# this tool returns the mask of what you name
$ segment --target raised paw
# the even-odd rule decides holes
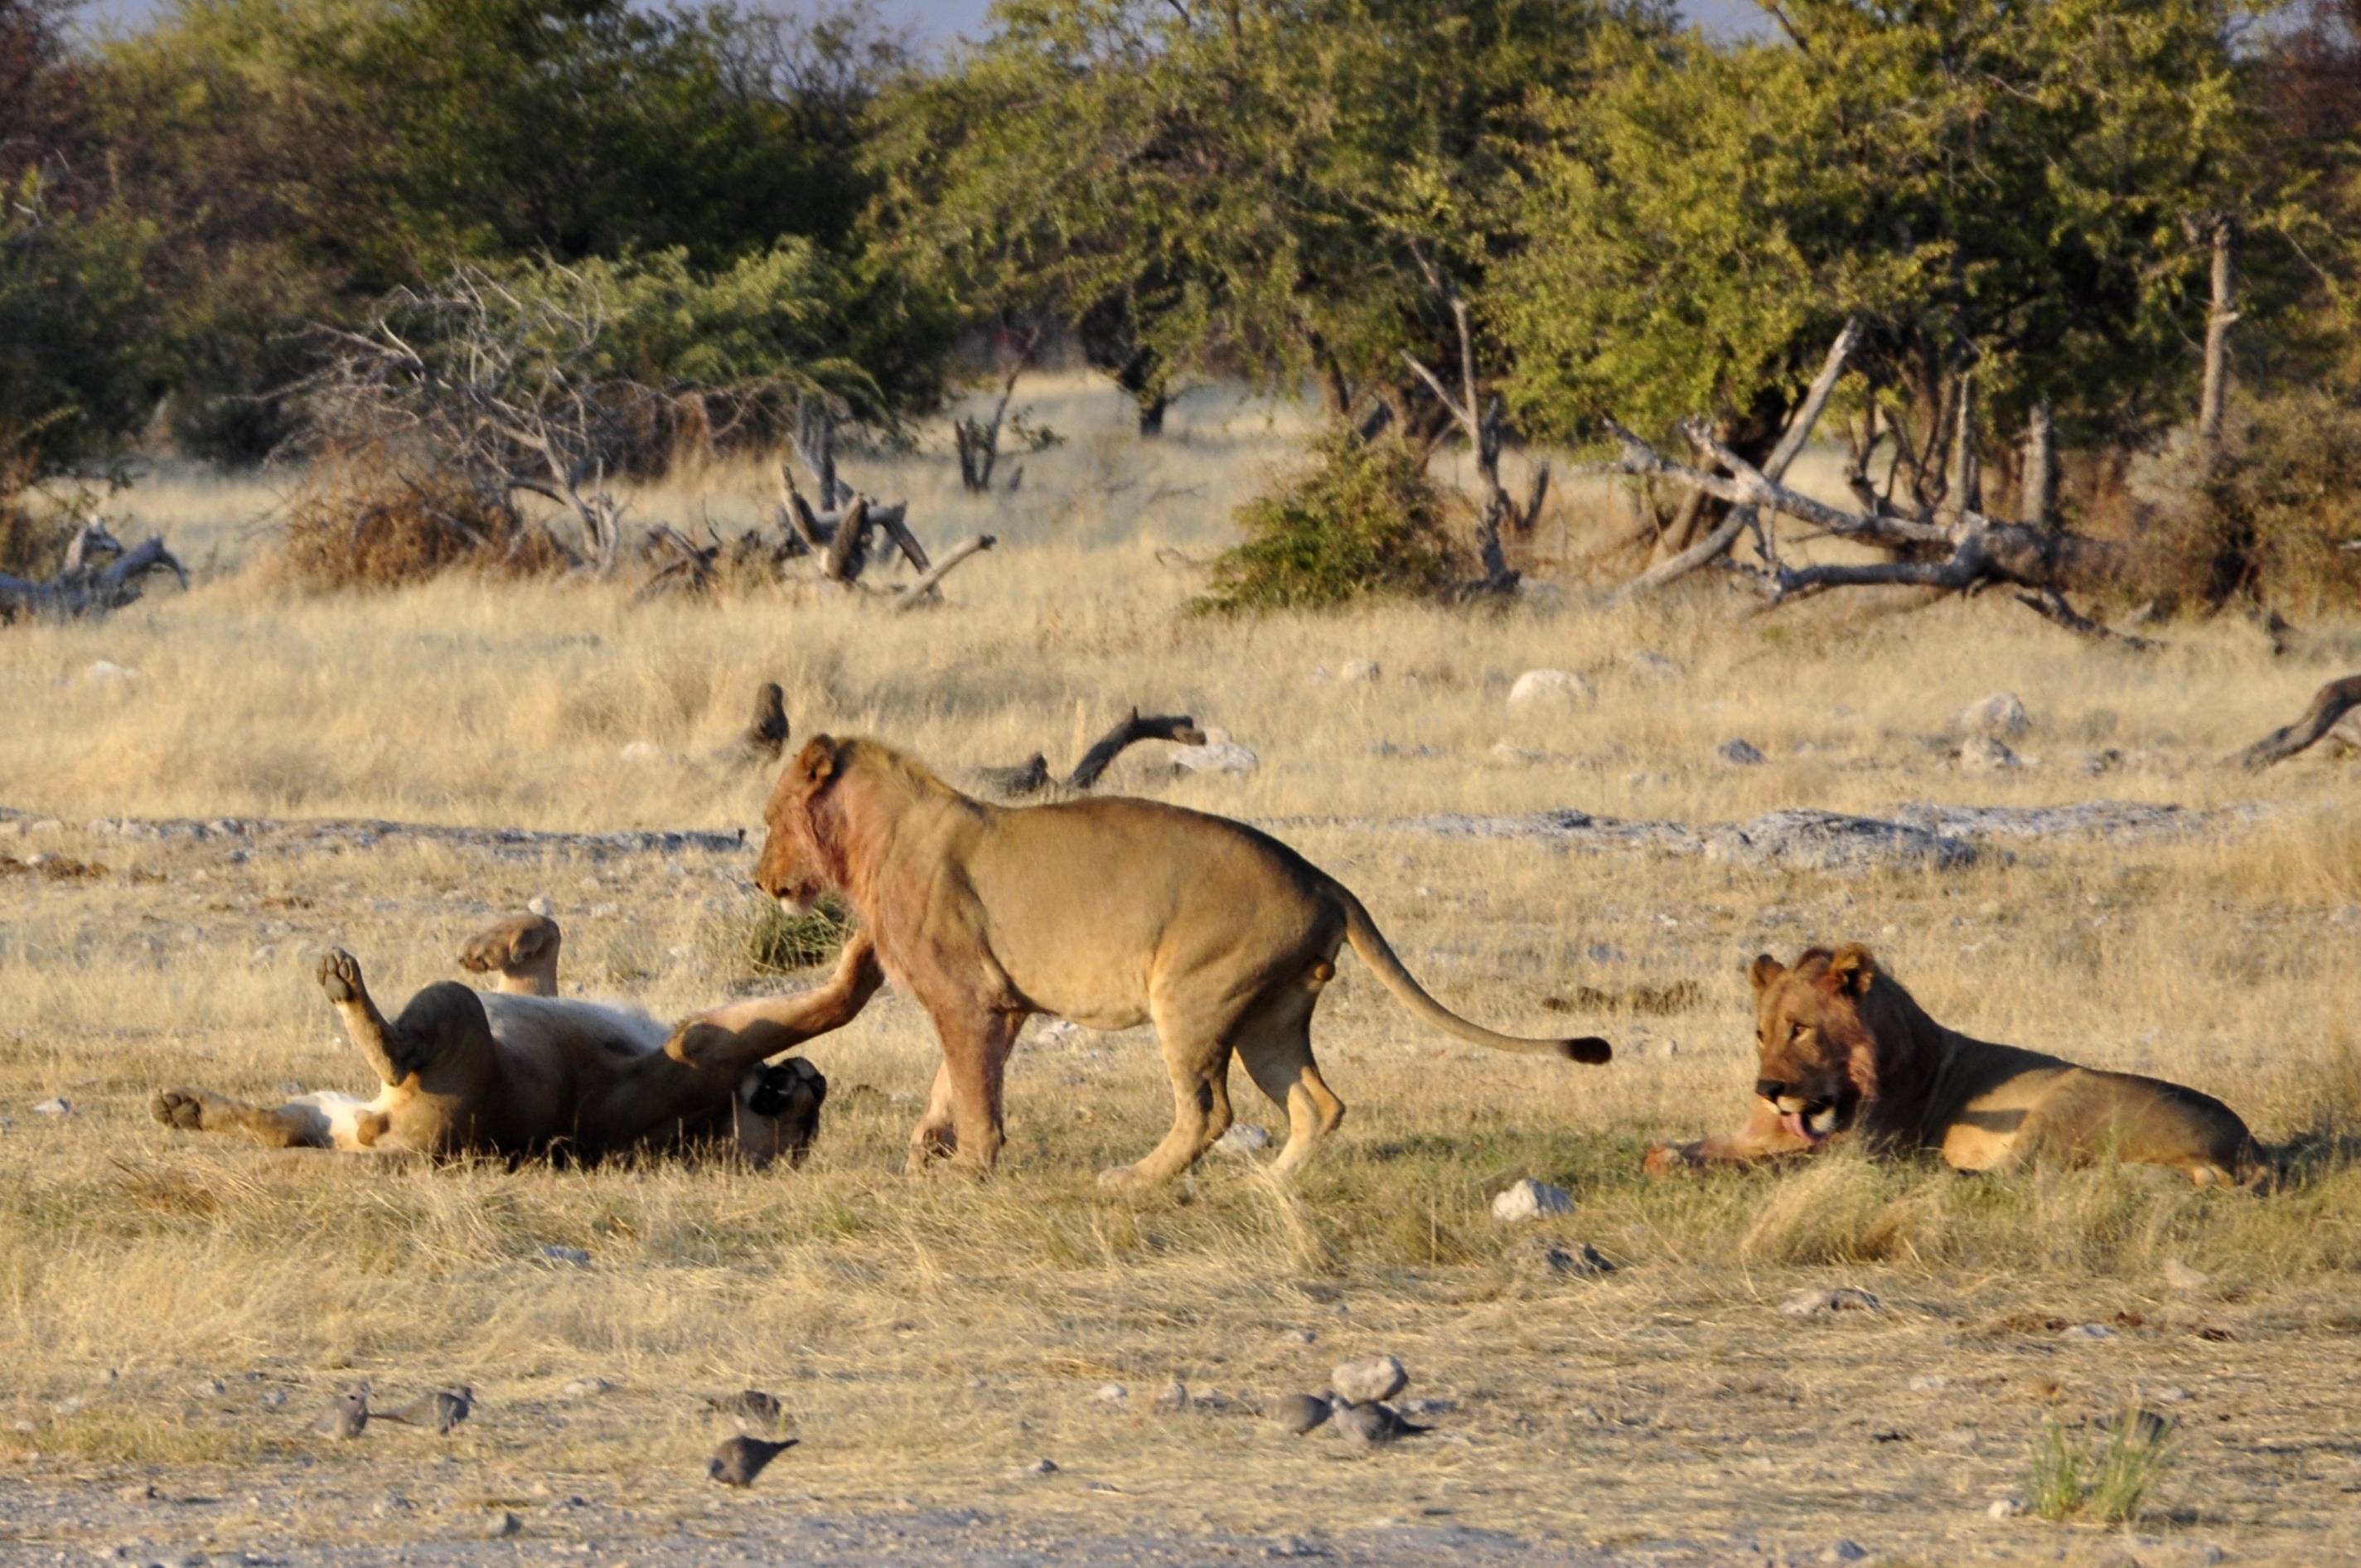
[[[204,1096],[202,1091],[189,1089],[158,1091],[150,1102],[150,1113],[158,1122],[167,1126],[190,1131],[203,1131],[203,1112]]]
[[[361,971],[357,960],[342,949],[333,949],[321,957],[315,970],[318,982],[331,1002],[341,1005],[361,1000],[365,993]]]

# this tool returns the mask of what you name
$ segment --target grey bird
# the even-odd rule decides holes
[[[1389,1406],[1375,1400],[1357,1404],[1339,1401],[1331,1419],[1338,1432],[1351,1445],[1362,1448],[1387,1445],[1400,1438],[1428,1432],[1432,1428],[1409,1422]]]
[[[399,1410],[376,1412],[378,1419],[394,1420],[412,1425],[429,1427],[438,1435],[446,1435],[471,1414],[473,1395],[472,1385],[456,1388],[434,1390]]]
[[[370,1417],[368,1401],[369,1389],[366,1382],[349,1386],[340,1393],[328,1409],[314,1424],[316,1430],[340,1439],[357,1439],[364,1433]]]
[[[1315,1394],[1293,1394],[1279,1399],[1270,1413],[1272,1420],[1290,1435],[1300,1437],[1315,1430],[1331,1420],[1335,1407],[1326,1396]]]
[[[741,1434],[723,1442],[708,1462],[708,1475],[719,1484],[735,1487],[749,1487],[766,1466],[781,1453],[798,1442],[795,1438],[774,1442]]]
[[[717,1412],[739,1417],[766,1424],[775,1424],[783,1413],[783,1407],[775,1396],[763,1390],[749,1388],[728,1396],[706,1396],[704,1402]]]

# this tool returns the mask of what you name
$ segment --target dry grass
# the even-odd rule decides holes
[[[1084,423],[1080,400],[1016,494],[970,501],[924,456],[904,469],[928,540],[985,527],[1007,542],[953,577],[942,610],[908,618],[787,590],[641,608],[599,587],[445,582],[377,597],[290,599],[236,570],[94,625],[16,627],[0,643],[0,802],[66,817],[271,812],[575,828],[753,826],[763,780],[718,759],[757,679],[781,680],[798,735],[838,727],[892,736],[953,770],[1046,751],[1060,764],[1132,703],[1225,727],[1264,759],[1250,780],[1170,782],[1136,755],[1115,784],[1232,814],[1277,818],[1554,807],[1710,822],[1788,805],[2265,799],[2279,813],[2255,829],[2165,844],[2048,844],[1952,873],[1827,876],[1298,823],[1281,831],[1357,888],[1410,961],[1455,1007],[1514,1029],[1644,993],[1652,1007],[1587,1014],[1621,1049],[1603,1071],[1482,1055],[1417,1029],[1356,966],[1345,967],[1316,1035],[1351,1118],[1292,1192],[1225,1158],[1161,1196],[1110,1199],[1091,1173],[1154,1142],[1170,1102],[1147,1036],[1027,1037],[1012,1069],[1009,1163],[989,1185],[896,1174],[934,1057],[925,1021],[893,994],[812,1051],[835,1090],[813,1163],[791,1175],[669,1160],[586,1170],[302,1158],[161,1132],[144,1108],[159,1085],[363,1087],[303,956],[332,941],[357,952],[384,996],[447,976],[461,937],[537,894],[555,900],[574,981],[673,1013],[714,1001],[744,975],[745,854],[507,861],[434,846],[295,857],[41,829],[9,846],[106,866],[97,876],[0,875],[0,1441],[24,1538],[78,1546],[129,1526],[50,1497],[143,1478],[234,1499],[203,1527],[215,1544],[431,1538],[494,1502],[554,1537],[589,1532],[554,1499],[586,1492],[614,1549],[683,1525],[761,1534],[765,1518],[972,1505],[1016,1529],[1093,1532],[1141,1524],[1342,1534],[1383,1517],[1602,1542],[1763,1541],[1813,1554],[1839,1535],[1926,1560],[2103,1550],[2095,1527],[1987,1520],[1987,1499],[2023,1489],[2032,1435],[2180,1390],[2183,1434],[2138,1528],[2257,1561],[2320,1562],[2359,1552],[2352,1277],[2361,1263],[2361,1034],[2353,983],[2361,870],[2350,764],[2302,761],[2255,780],[2213,761],[2284,719],[2361,640],[2334,625],[2292,660],[2239,624],[2194,628],[2151,659],[2078,644],[2003,603],[1740,617],[1713,592],[1614,615],[1544,596],[1496,614],[1406,608],[1212,626],[1179,613],[1202,576],[1156,551],[1211,556],[1224,507],[1286,453],[1250,420],[1143,454]],[[1864,938],[1946,1023],[2217,1092],[2300,1157],[2270,1198],[2195,1192],[2154,1171],[2103,1169],[1983,1179],[1867,1161],[1659,1185],[1635,1173],[1643,1144],[1735,1119],[1751,1060],[1741,962],[1755,951]],[[1249,1401],[1318,1384],[1336,1359],[1399,1353],[1447,1432],[1364,1463],[1260,1425]],[[394,1396],[439,1379],[473,1381],[485,1404],[437,1468],[416,1433],[331,1451],[302,1420],[353,1375]],[[752,1385],[780,1392],[806,1444],[722,1523],[693,1463],[723,1431],[687,1397]],[[1569,1187],[1577,1209],[1539,1228],[1620,1263],[1603,1281],[1554,1276],[1485,1212],[1488,1195],[1524,1174]],[[1960,775],[1940,745],[1961,703],[2014,688],[2037,718],[2021,773]],[[1586,673],[1596,707],[1510,718],[1505,680],[1537,664]],[[1862,1285],[1886,1310],[1799,1321],[1774,1307],[1799,1283]],[[644,502],[714,517],[756,477],[721,471]],[[1228,1402],[1159,1415],[1148,1400],[1172,1375]],[[359,1503],[392,1486],[436,1502],[371,1521]],[[1308,681],[1355,656],[1384,666],[1373,686]],[[1711,750],[1737,734],[1773,762],[1730,769]],[[2194,1294],[2164,1284],[2168,1257],[2213,1276]],[[543,1261],[545,1244],[588,1247],[587,1270]],[[1041,1453],[1066,1467],[1049,1482],[1007,1474]],[[99,658],[138,669],[131,682],[85,679]],[[1673,660],[1669,676],[1628,663],[1635,643]],[[559,1393],[590,1374],[618,1386],[596,1399]],[[1500,738],[1546,761],[1494,761]]]

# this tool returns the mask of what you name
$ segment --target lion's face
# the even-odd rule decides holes
[[[1874,960],[1866,948],[1850,945],[1832,955],[1823,948],[1806,951],[1791,969],[1764,955],[1757,959],[1751,973],[1757,998],[1758,1095],[1773,1103],[1789,1133],[1817,1146],[1852,1126],[1874,1085],[1874,1041],[1858,1004],[1876,978]]]
[[[765,809],[765,839],[752,875],[757,887],[799,914],[807,912],[822,894],[841,891],[815,830],[814,808],[835,778],[837,744],[827,736],[815,737],[783,771]]]

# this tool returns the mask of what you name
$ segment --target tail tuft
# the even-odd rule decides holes
[[[1593,1065],[1605,1065],[1612,1059],[1612,1047],[1609,1041],[1596,1037],[1580,1037],[1560,1041],[1565,1056],[1570,1060]]]

